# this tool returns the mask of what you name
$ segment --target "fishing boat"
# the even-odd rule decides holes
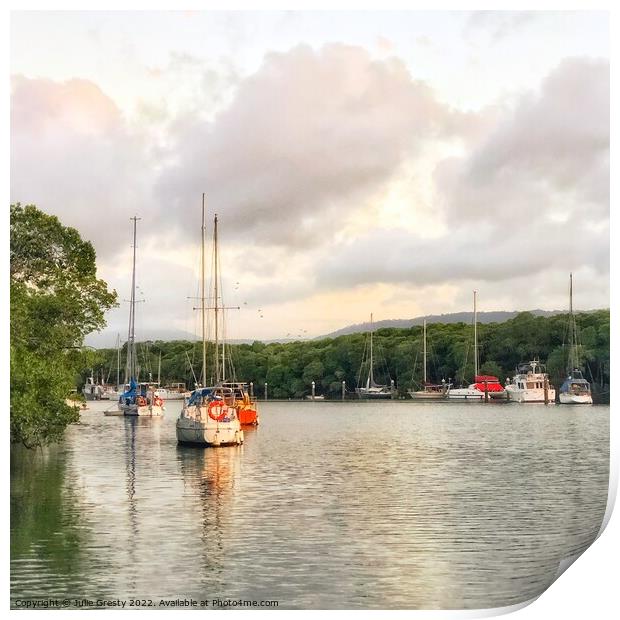
[[[132,272],[129,320],[125,377],[126,389],[120,395],[118,401],[118,410],[128,416],[148,416],[155,417],[162,416],[164,411],[164,400],[155,394],[156,387],[151,383],[138,383],[137,376],[137,355],[135,339],[136,273],[136,244],[137,222],[138,218],[134,216],[131,220],[133,221],[133,249]]]
[[[445,399],[451,386],[443,380],[440,384],[432,383],[427,380],[427,328],[426,319],[424,319],[423,326],[423,382],[420,390],[408,390],[408,395],[415,400],[432,400]]]
[[[576,321],[573,309],[573,281],[571,272],[570,277],[569,302],[569,313],[568,332],[569,350],[567,370],[567,376],[560,388],[559,393],[559,400],[560,404],[592,404],[593,401],[589,382],[585,379],[581,370],[579,356],[580,346],[578,342],[578,334]]]
[[[218,284],[217,235],[217,214],[214,220],[214,284],[215,338],[215,385],[207,388],[207,353],[205,275],[205,198],[204,193],[202,199],[201,254],[201,286],[200,304],[202,333],[202,366],[201,385],[191,392],[191,396],[184,404],[180,415],[176,422],[176,434],[178,443],[200,446],[212,446],[239,445],[243,443],[244,436],[238,414],[237,400],[233,390],[230,386],[217,385],[220,381],[218,312],[223,308],[219,304]]]
[[[474,382],[467,387],[455,388],[450,387],[447,392],[448,399],[455,400],[466,400],[481,401],[487,399],[506,399],[506,393],[504,388],[497,377],[489,375],[483,375],[479,374],[479,363],[477,329],[477,291],[473,291],[473,336],[474,378]]]
[[[376,383],[374,377],[374,369],[373,322],[373,314],[370,314],[370,321],[369,343],[368,352],[368,357],[364,356],[360,367],[359,379],[363,376],[363,369],[368,364],[368,372],[366,376],[366,380],[364,385],[359,385],[356,389],[356,393],[360,399],[389,399],[393,397],[394,390],[393,381],[390,386]]]
[[[550,403],[555,403],[555,389],[549,382],[549,378],[545,368],[537,358],[527,363],[518,364],[516,372],[512,380],[508,379],[505,388],[508,400],[517,402]]]

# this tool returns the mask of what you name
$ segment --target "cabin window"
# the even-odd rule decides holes
[[[532,389],[538,386],[536,384],[535,382],[527,382],[527,387],[528,389]]]

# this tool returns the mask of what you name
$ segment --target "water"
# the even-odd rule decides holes
[[[174,423],[181,404],[169,402],[164,420],[103,417],[104,403],[94,403],[60,445],[33,453],[14,447],[11,454],[11,592],[13,607],[18,599],[152,599],[212,599],[277,600],[280,608],[478,608],[510,605],[536,596],[552,582],[561,559],[586,549],[599,531],[605,509],[608,485],[609,406],[580,407],[507,404],[449,403],[260,403],[261,427],[247,431],[242,447],[203,449],[176,446]]]

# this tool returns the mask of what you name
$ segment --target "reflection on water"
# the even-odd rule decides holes
[[[512,404],[390,403],[266,403],[261,406],[261,427],[247,432],[244,446],[208,449],[177,446],[174,425],[177,403],[168,404],[165,419],[105,417],[99,410],[86,412],[61,445],[33,453],[13,447],[11,458],[11,597],[97,597],[277,599],[281,608],[478,608],[514,604],[537,595],[552,581],[561,558],[584,550],[596,536],[605,510],[608,474],[608,407],[578,408]]]

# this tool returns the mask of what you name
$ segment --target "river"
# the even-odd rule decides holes
[[[609,406],[386,402],[382,403],[260,402],[261,426],[246,431],[244,446],[204,449],[177,446],[174,425],[181,403],[169,402],[164,419],[105,417],[102,412],[110,403],[99,402],[82,414],[81,423],[69,428],[62,443],[34,452],[14,446],[11,452],[11,596],[13,608],[33,599],[67,599],[64,605],[75,606],[83,600],[138,600],[158,607],[161,599],[229,600],[276,601],[279,608],[315,609],[486,608],[516,604],[539,594],[553,581],[560,559],[585,550],[597,535],[606,507],[609,465]]]

